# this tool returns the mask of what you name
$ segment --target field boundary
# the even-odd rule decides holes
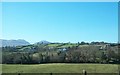
[[[0,75],[120,75],[120,73],[86,73],[88,74],[80,73],[3,73]]]

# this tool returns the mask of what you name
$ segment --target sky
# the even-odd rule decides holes
[[[113,42],[117,42],[118,40],[118,3],[116,2],[6,2],[2,3],[2,39],[23,39],[31,43],[34,43],[42,40],[46,40],[52,42],[79,42],[83,41],[87,42],[98,41]]]

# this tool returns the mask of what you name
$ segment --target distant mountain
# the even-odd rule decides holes
[[[18,46],[25,45],[29,45],[30,43],[22,39],[14,40],[8,40],[0,39],[0,44],[1,42],[3,47],[8,46]]]
[[[48,44],[52,43],[45,40],[43,40],[39,42],[36,43],[39,44]]]

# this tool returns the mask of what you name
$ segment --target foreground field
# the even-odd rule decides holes
[[[87,73],[118,73],[118,65],[108,64],[64,64],[58,63],[60,64],[43,64],[29,65],[16,65],[18,64],[12,65],[5,65],[7,64],[2,65],[2,69],[3,73],[82,73],[82,71],[83,69],[87,71]]]

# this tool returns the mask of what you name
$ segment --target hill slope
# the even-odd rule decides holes
[[[26,41],[21,39],[15,40],[8,40],[0,39],[0,42],[2,42],[2,45],[3,47],[8,46],[16,46],[25,45],[29,45],[30,43]]]

